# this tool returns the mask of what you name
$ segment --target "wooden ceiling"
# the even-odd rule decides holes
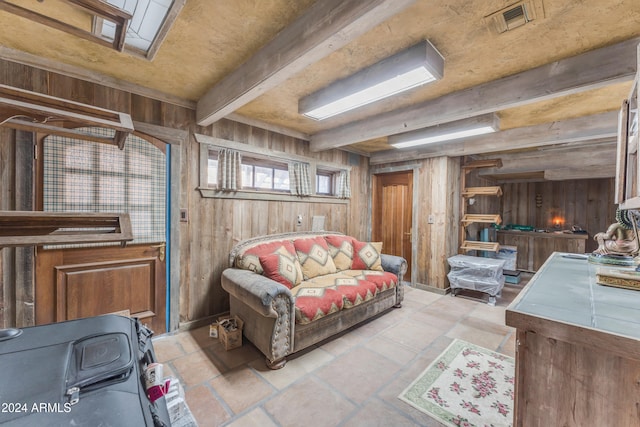
[[[577,177],[574,164],[582,152],[601,163],[615,162],[616,111],[628,95],[637,66],[636,47],[640,41],[640,5],[637,0],[527,0],[536,13],[534,21],[499,34],[486,16],[516,4],[513,0],[317,0],[187,0],[152,60],[126,52],[120,52],[0,10],[0,57],[114,86],[140,94],[197,109],[198,120],[204,126],[224,116],[309,140],[312,151],[340,148],[368,155],[374,165],[437,155],[491,155],[502,152],[511,159],[527,159],[527,171],[504,170],[513,179],[545,176],[545,170],[566,169],[568,176]],[[325,121],[314,121],[297,113],[297,100],[423,39],[428,39],[445,57],[444,79]],[[495,111],[500,119],[500,133],[403,151],[393,149],[386,143],[388,135],[486,113]],[[3,0],[52,16],[69,7],[64,0]],[[556,157],[551,148],[571,143],[565,164],[543,161]],[[558,179],[558,172],[546,174],[548,179]],[[500,178],[498,170],[490,176]]]

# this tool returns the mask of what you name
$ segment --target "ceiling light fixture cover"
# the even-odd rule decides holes
[[[444,58],[430,42],[425,40],[405,50],[372,65],[348,77],[338,81],[316,92],[301,99],[298,107],[299,113],[316,120],[322,120],[368,104],[410,89],[443,78]]]
[[[439,142],[448,141],[495,132],[499,129],[499,120],[495,114],[491,113],[462,120],[447,123],[418,130],[390,136],[387,141],[395,148],[406,148]]]

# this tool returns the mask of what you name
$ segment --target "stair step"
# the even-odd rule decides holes
[[[485,187],[471,187],[465,188],[461,195],[464,197],[469,197],[467,198],[473,197],[479,195],[498,196],[502,196],[502,190],[500,186],[487,186]]]
[[[465,227],[466,225],[473,223],[490,223],[501,224],[501,216],[498,214],[465,214],[461,221]]]
[[[464,251],[478,250],[487,251],[498,252],[500,248],[499,243],[495,242],[491,242],[471,241],[465,240],[461,246],[460,249]]]

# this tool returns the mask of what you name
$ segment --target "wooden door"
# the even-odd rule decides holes
[[[413,171],[404,171],[403,172],[389,173],[374,175],[373,189],[372,240],[383,242],[383,252],[403,257],[407,260],[408,266],[407,272],[404,277],[406,281],[411,281],[412,249],[412,219]]]
[[[164,144],[132,136],[127,139],[124,150],[105,144],[66,139],[50,136],[39,142],[40,152],[37,202],[39,209],[47,211],[65,211],[128,212],[131,219],[134,240],[125,247],[84,244],[64,247],[37,247],[35,262],[35,324],[44,324],[110,313],[126,314],[139,319],[157,333],[166,332],[166,299],[165,222],[166,160],[164,156]]]

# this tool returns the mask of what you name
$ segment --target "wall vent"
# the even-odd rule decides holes
[[[543,16],[542,0],[525,0],[511,5],[505,8],[501,9],[486,16],[485,19],[499,34],[522,26],[534,20],[538,15]]]

